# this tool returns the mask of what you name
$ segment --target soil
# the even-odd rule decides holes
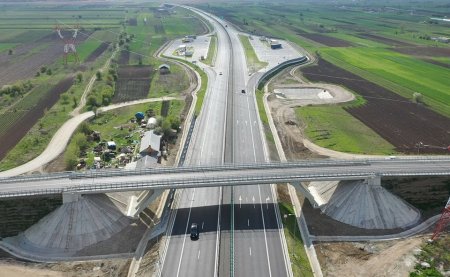
[[[426,46],[428,47],[399,47],[391,49],[391,50],[396,51],[403,54],[415,56],[420,57],[449,57],[450,55],[450,48],[438,47],[432,47]]]
[[[126,259],[113,259],[101,261],[83,262],[64,262],[52,264],[29,263],[25,263],[14,260],[6,259],[0,261],[0,276],[15,277],[90,277],[94,276],[99,277],[123,277],[127,276],[130,261]]]
[[[49,110],[59,99],[60,95],[68,90],[73,84],[73,76],[69,76],[59,82],[46,93],[45,97],[40,100],[35,106],[35,107],[28,112],[18,120],[11,126],[7,132],[0,136],[0,145],[2,146],[0,149],[0,160],[4,158],[9,151],[19,142],[36,123],[44,114],[46,110]]]
[[[66,170],[66,166],[64,156],[64,154],[60,154],[57,158],[52,161],[44,166],[43,171],[46,172],[50,173],[53,172],[62,172]]]
[[[125,50],[121,50],[120,55],[118,60],[118,64],[121,65],[128,65],[130,57],[130,52]]]
[[[85,62],[92,62],[96,60],[101,54],[103,54],[106,49],[107,49],[110,44],[109,42],[102,42],[100,46],[99,46],[86,58]]]
[[[432,59],[427,58],[423,58],[421,59],[429,63],[430,63],[440,66],[441,66],[445,68],[450,68],[450,63],[446,63],[437,61]]]
[[[407,178],[385,179],[382,180],[382,185],[391,192],[405,200],[410,204],[421,210],[422,216],[426,218],[442,213],[441,212],[450,195],[450,178],[446,177],[423,177],[419,178],[416,177],[412,178]]]
[[[159,255],[159,250],[160,244],[158,240],[153,240],[149,242],[148,242],[145,254],[142,258],[142,261],[139,267],[139,269],[136,275],[137,276],[141,277],[148,276],[152,276],[156,271],[157,267],[157,263],[160,258]]]
[[[16,47],[13,55],[8,55],[7,52],[0,54],[0,64],[2,65],[0,68],[0,89],[3,85],[12,84],[20,80],[25,80],[34,76],[39,69],[43,66],[47,66],[53,63],[63,55],[63,43],[55,32],[36,41]],[[84,34],[79,33],[76,44],[81,43],[88,38],[89,33],[83,32]]]
[[[426,238],[420,237],[415,237],[396,241],[357,243],[320,243],[315,246],[317,255],[322,268],[324,276],[387,276],[391,277],[402,276],[408,276],[413,269],[416,263],[415,254],[424,242]]]
[[[365,33],[361,33],[357,35],[357,36],[362,38],[372,40],[376,42],[378,42],[391,46],[411,47],[414,47],[415,45],[401,41],[396,40],[373,34]]]
[[[350,42],[340,39],[320,34],[316,33],[302,33],[298,35],[300,35],[314,41],[329,47],[349,47],[353,45]]]
[[[362,96],[368,102],[364,105],[346,109],[347,111],[396,147],[396,151],[413,154],[417,152],[417,145],[420,141],[427,145],[437,146],[442,148],[421,148],[420,153],[450,154],[446,147],[450,140],[450,119],[435,112],[422,105],[418,105],[407,99],[400,96],[389,90],[338,67],[322,59],[319,59],[318,65],[305,68],[301,70],[305,77],[314,82],[319,82],[332,83],[344,86]]]
[[[148,94],[150,89],[151,75],[153,71],[151,66],[121,66],[118,70],[118,78],[116,82],[116,90],[112,102],[115,103],[123,102],[142,99],[146,98]]]
[[[128,25],[131,26],[137,26],[137,19],[135,18],[131,18],[129,19],[128,20]]]

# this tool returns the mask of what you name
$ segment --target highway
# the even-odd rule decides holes
[[[175,220],[170,235],[166,254],[162,258],[163,264],[160,276],[218,276],[219,246],[220,203],[222,198],[222,190],[219,186],[211,188],[197,188],[183,190],[180,194],[180,202],[177,207]],[[215,27],[218,39],[216,61],[216,70],[205,68],[208,79],[208,88],[200,115],[196,123],[187,157],[184,165],[219,165],[224,163],[226,120],[226,109],[231,69],[228,60],[231,55],[231,48],[224,29]],[[193,222],[198,223],[200,230],[200,240],[192,241],[189,236],[190,226]],[[210,22],[214,25],[214,21]]]
[[[207,187],[204,193],[209,202],[215,192],[220,193],[218,186],[247,186],[242,188],[240,195],[236,193],[237,199],[242,196],[241,203],[253,204],[253,196],[258,200],[259,196],[259,188],[258,195],[243,195],[243,191],[252,189],[252,185],[292,182],[342,180],[364,179],[374,177],[433,176],[450,176],[450,159],[429,159],[393,160],[331,160],[303,161],[288,163],[267,163],[247,165],[233,165],[198,167],[164,168],[142,171],[110,171],[87,173],[60,173],[44,175],[37,175],[19,176],[8,178],[0,178],[0,198],[7,197],[69,192],[80,194],[85,194],[150,189],[177,189],[196,188],[196,196],[203,192],[203,188]]]
[[[362,179],[373,176],[399,176],[450,175],[450,159],[440,158],[415,159],[341,160],[301,161],[294,163],[267,163],[268,159],[254,94],[256,84],[262,73],[248,76],[244,53],[236,31],[230,26],[226,28],[219,18],[211,18],[200,12],[214,26],[218,38],[215,68],[204,68],[208,78],[208,88],[200,116],[197,120],[184,167],[143,171],[123,171],[51,174],[43,176],[35,175],[0,179],[0,198],[18,196],[68,192],[81,194],[150,189],[177,189],[178,204],[175,208],[176,215],[169,237],[167,250],[162,258],[161,276],[290,276],[290,265],[286,252],[273,190],[270,184],[305,181]],[[200,240],[192,241],[189,237],[189,227],[194,221],[200,227]]]

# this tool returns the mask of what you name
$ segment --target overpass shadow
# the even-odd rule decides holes
[[[232,218],[232,204],[225,204],[220,206],[220,228],[222,232],[231,231],[232,229],[235,231],[254,231],[266,229],[267,230],[278,230],[279,228],[276,220],[275,211],[275,207],[273,203],[256,204],[234,204],[234,222]],[[171,234],[173,236],[188,234],[190,233],[190,227],[192,223],[197,223],[201,233],[217,232],[217,228],[219,205],[212,205],[214,206],[194,207],[192,209],[186,208],[177,209],[176,219]]]

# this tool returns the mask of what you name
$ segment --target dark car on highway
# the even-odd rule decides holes
[[[191,232],[190,236],[192,240],[195,240],[199,238],[199,232],[197,223],[192,223],[191,226]]]

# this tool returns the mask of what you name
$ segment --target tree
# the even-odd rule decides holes
[[[74,95],[72,99],[74,104],[73,103],[73,108],[77,107],[77,99]]]
[[[69,98],[68,94],[66,93],[65,93],[61,95],[62,103],[65,104],[63,105],[68,104]]]
[[[87,104],[92,107],[97,106],[98,103],[97,102],[96,98],[94,96],[90,96],[87,101]]]
[[[102,79],[102,73],[99,71],[96,72],[96,77],[97,81],[103,80]]]
[[[52,75],[52,71],[49,67],[46,72],[47,75]]]
[[[83,75],[80,71],[80,73],[78,73],[76,77],[79,84],[80,83],[83,81]]]
[[[9,49],[8,51],[8,55],[12,55],[13,53],[13,49]]]
[[[98,109],[97,106],[93,106],[92,109],[92,110],[94,113],[94,117],[96,118],[98,113]]]
[[[44,66],[43,65],[40,69],[41,74],[42,73],[45,73],[47,70],[48,69]]]

